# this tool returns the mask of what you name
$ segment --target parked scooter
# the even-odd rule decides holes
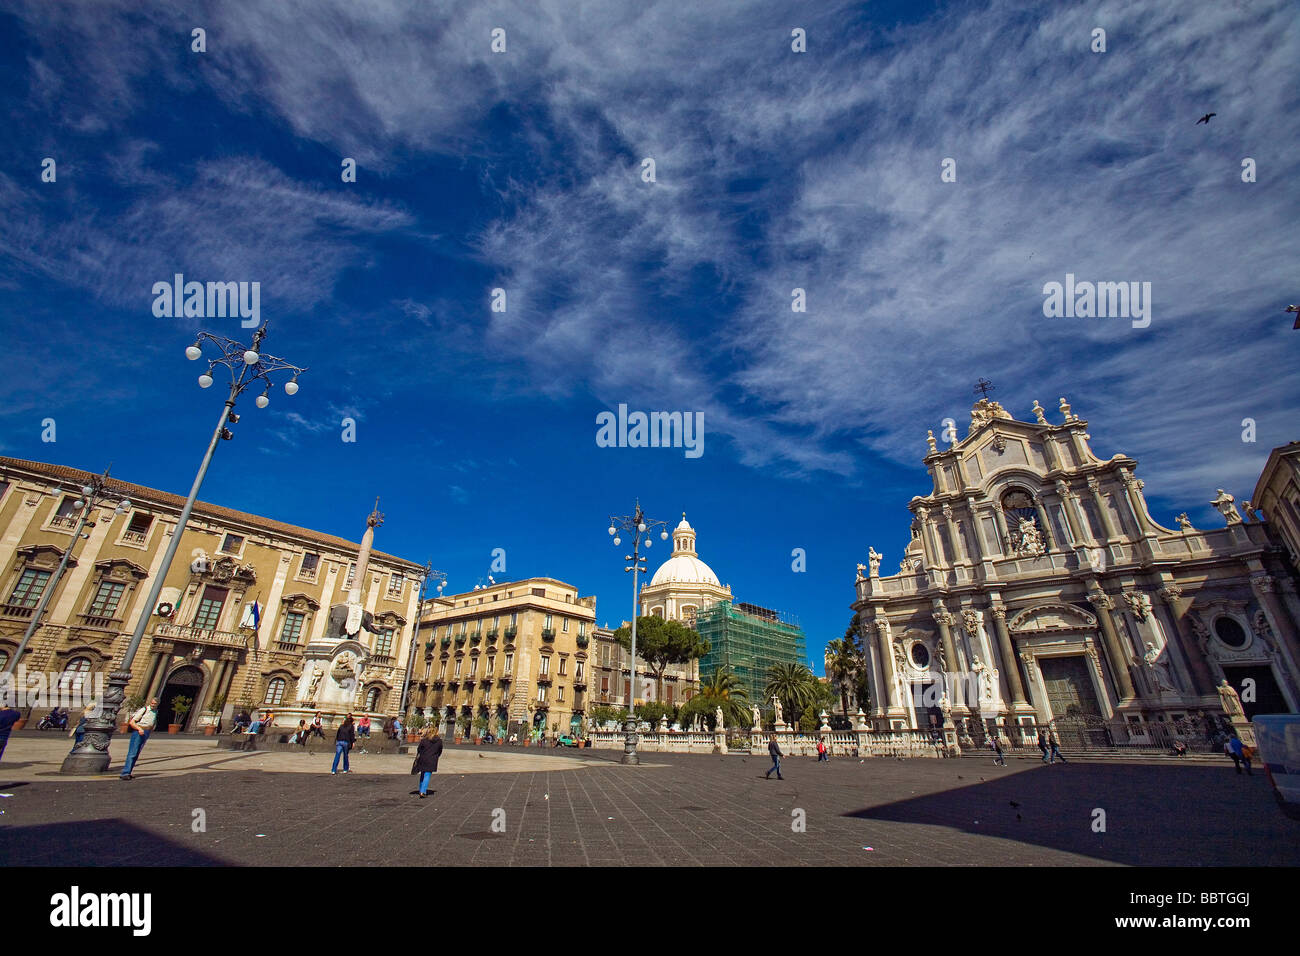
[[[68,726],[68,712],[61,708],[55,708],[51,713],[42,718],[38,725],[38,730],[66,730]]]

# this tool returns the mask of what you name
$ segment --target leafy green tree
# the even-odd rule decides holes
[[[637,705],[635,710],[638,720],[645,721],[653,726],[657,725],[661,718],[667,717],[669,723],[676,721],[677,707],[656,701],[650,701]]]
[[[850,637],[843,640],[833,640],[827,643],[826,671],[832,685],[839,693],[842,714],[848,714],[848,699],[850,691],[855,688],[861,661],[855,642]]]
[[[711,729],[716,729],[716,709],[721,707],[726,725],[742,728],[748,727],[751,722],[750,705],[745,688],[733,673],[723,667],[702,682],[698,693],[682,706],[678,719],[684,727],[698,714],[703,715]]]
[[[621,724],[626,721],[627,715],[626,709],[601,705],[592,709],[590,716],[593,721],[602,724],[608,721],[614,721]]]
[[[708,653],[710,646],[696,631],[677,621],[668,620],[655,615],[639,617],[637,621],[637,656],[643,660],[656,681],[658,699],[663,700],[663,677],[668,665],[685,663],[699,658]],[[631,638],[630,624],[617,629],[613,636],[624,649],[630,650]],[[637,689],[634,684],[632,692],[635,699]]]
[[[768,679],[765,690],[765,698],[769,700],[774,696],[782,701],[783,712],[792,720],[797,720],[797,716],[803,713],[804,709],[817,700],[820,694],[817,679],[806,665],[799,663],[778,663],[769,669]]]

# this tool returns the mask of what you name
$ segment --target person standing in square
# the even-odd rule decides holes
[[[142,750],[156,725],[157,719],[158,698],[152,698],[147,705],[136,711],[128,720],[127,724],[130,729],[130,736],[127,756],[120,777],[123,781],[133,779],[132,772]]]

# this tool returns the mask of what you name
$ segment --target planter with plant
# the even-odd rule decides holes
[[[481,744],[482,738],[488,726],[488,717],[480,715],[474,719],[472,724],[474,732],[474,744]]]
[[[168,733],[174,734],[180,732],[183,727],[187,716],[193,704],[193,699],[186,696],[176,696],[171,700],[171,705],[176,722],[168,725]]]
[[[426,718],[421,713],[417,712],[407,720],[407,738],[408,742],[418,742],[420,736],[428,722]]]
[[[457,717],[455,726],[456,730],[455,743],[462,743],[465,735],[469,730],[471,719],[468,715],[463,714]]]
[[[215,735],[222,711],[226,701],[226,695],[218,694],[211,699],[208,707],[201,720],[206,735]]]

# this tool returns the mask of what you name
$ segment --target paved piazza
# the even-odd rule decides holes
[[[60,739],[17,735],[10,741],[0,772],[0,858],[10,865],[633,865],[1059,866],[1064,865],[1294,865],[1300,861],[1300,828],[1277,811],[1265,776],[1238,777],[1229,765],[1216,763],[1081,761],[1045,768],[1036,758],[1012,759],[1004,770],[986,759],[836,760],[819,766],[811,757],[785,760],[785,781],[762,779],[769,761],[756,756],[648,755],[640,768],[621,767],[612,751],[553,752],[449,746],[426,801],[409,795],[414,786],[409,756],[356,754],[351,775],[329,775],[330,753],[245,754],[220,750],[202,738],[151,740],[132,780],[63,777],[55,771],[68,746]],[[1091,830],[1096,808],[1106,811],[1106,833]],[[197,808],[206,815],[206,833],[191,829]],[[807,829],[796,833],[797,810]]]

